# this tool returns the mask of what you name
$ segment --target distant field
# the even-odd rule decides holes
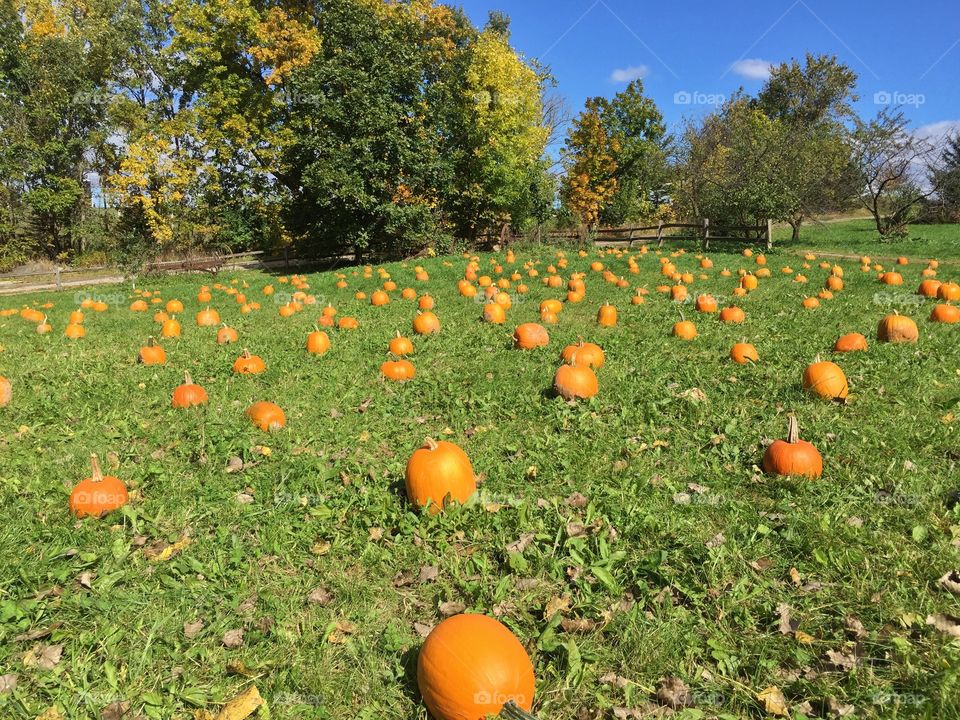
[[[857,219],[845,221],[809,224],[802,227],[800,240],[796,242],[790,241],[791,231],[789,227],[774,228],[774,238],[776,246],[781,249],[864,254],[880,257],[892,257],[902,254],[909,254],[914,257],[949,258],[960,258],[960,225],[911,225],[908,238],[901,241],[881,241],[872,219]]]

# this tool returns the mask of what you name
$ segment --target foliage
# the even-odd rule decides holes
[[[588,99],[585,110],[574,120],[566,141],[564,152],[564,161],[566,173],[563,190],[564,200],[581,224],[591,230],[599,221],[601,212],[616,194],[618,185],[616,174],[618,167],[615,155],[620,152],[619,139],[608,134],[603,122],[602,111],[604,104],[601,98]]]

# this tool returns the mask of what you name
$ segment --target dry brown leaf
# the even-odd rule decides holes
[[[955,594],[960,594],[960,572],[953,570],[943,575],[939,580],[939,584],[945,589]]]
[[[956,638],[960,638],[960,617],[939,613],[926,616],[926,623],[941,632]]]
[[[330,542],[321,540],[315,543],[311,548],[311,553],[316,556],[322,556],[328,553],[333,545]]]
[[[439,606],[439,610],[442,616],[448,617],[465,612],[466,606],[463,602],[453,601],[448,601],[440,604]]]
[[[424,623],[418,622],[414,622],[413,626],[415,631],[420,638],[425,638],[431,633],[435,625]]]
[[[65,717],[57,706],[52,706],[38,716],[36,720],[65,720]]]
[[[122,720],[123,716],[129,711],[130,705],[130,701],[115,701],[103,708],[100,713],[101,720]]]
[[[575,492],[566,498],[565,503],[572,508],[583,508],[589,503],[588,498],[578,492]]]
[[[12,692],[17,686],[19,677],[16,674],[11,673],[0,676],[0,694],[4,694]]]
[[[144,549],[144,555],[150,562],[166,562],[178,554],[193,541],[187,536],[183,535],[179,540],[172,544],[162,541],[157,541],[150,546]]]
[[[601,623],[585,618],[563,618],[560,623],[561,629],[565,632],[571,633],[582,632],[589,632],[598,628]]]
[[[204,627],[204,622],[202,619],[198,619],[192,622],[184,622],[183,628],[184,636],[189,640],[194,639]]]
[[[313,604],[317,604],[322,606],[326,606],[332,601],[333,597],[332,593],[326,588],[322,586],[318,586],[309,593],[307,597],[307,602]]]
[[[439,572],[438,568],[434,566],[422,566],[419,571],[418,578],[418,582],[422,584],[423,583],[431,582],[437,579]]]
[[[850,704],[843,704],[835,698],[831,696],[826,699],[826,709],[833,717],[837,718],[850,717],[854,715],[856,708]]]
[[[223,707],[217,716],[217,720],[243,720],[251,715],[260,707],[265,704],[255,685],[251,686],[233,698]]]
[[[661,704],[674,709],[681,709],[693,705],[693,699],[687,685],[681,679],[674,677],[668,677],[661,680],[657,690],[657,699]]]
[[[243,469],[244,463],[242,459],[238,456],[232,456],[228,461],[225,470],[226,472],[231,474],[234,473],[239,472]]]
[[[84,571],[78,576],[77,581],[78,585],[83,588],[88,590],[92,590],[92,585],[93,575],[91,571]]]
[[[600,677],[599,682],[603,684],[623,689],[627,687],[632,683],[626,678],[616,674],[617,673],[610,672]]]
[[[224,646],[231,649],[235,649],[241,647],[243,644],[243,638],[244,632],[242,628],[228,631],[223,636],[221,641]]]
[[[791,580],[795,585],[800,586],[802,582],[801,576],[795,567],[790,567],[789,573]]]
[[[14,637],[14,642],[25,642],[38,640],[49,636],[55,629],[59,628],[62,624],[61,622],[57,621],[46,627],[32,630],[26,633],[21,634]]]
[[[237,608],[237,612],[241,614],[248,614],[254,610],[258,601],[258,594],[255,592],[245,599]]]
[[[784,603],[777,604],[777,611],[779,618],[779,633],[787,635],[794,633],[798,628],[800,624],[792,619],[792,608],[788,605]]]
[[[845,619],[845,628],[848,633],[859,639],[860,638],[866,637],[867,633],[863,624],[858,618],[852,615],[848,615]]]
[[[54,668],[60,663],[63,653],[63,645],[49,645],[41,643],[36,645],[25,653],[23,657],[23,664],[27,667],[38,667],[49,670]]]
[[[549,620],[558,612],[563,613],[570,609],[571,599],[568,595],[554,597],[547,602],[544,609],[544,619]]]
[[[786,699],[781,690],[776,686],[770,686],[756,694],[757,699],[763,704],[766,712],[772,715],[784,717],[787,716],[789,712]]]
[[[858,659],[854,653],[845,649],[842,651],[837,651],[831,650],[827,651],[826,656],[828,662],[834,670],[850,672],[858,663]]]
[[[721,531],[710,540],[705,543],[706,547],[709,549],[714,549],[723,545],[726,541],[725,535]]]
[[[807,645],[812,645],[815,640],[815,638],[809,634],[798,629],[794,634],[795,638],[800,644]]]
[[[535,533],[523,533],[519,539],[507,545],[505,550],[509,553],[523,553],[526,549],[532,543],[535,538]]]

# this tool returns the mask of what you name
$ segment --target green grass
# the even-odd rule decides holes
[[[960,415],[960,327],[929,324],[929,306],[912,296],[922,265],[903,267],[907,284],[891,293],[846,261],[846,289],[814,311],[801,310],[801,298],[820,289],[827,273],[814,265],[804,286],[778,272],[785,258],[770,256],[773,275],[739,303],[748,315],[744,326],[726,326],[685,306],[700,335],[688,344],[668,335],[679,310],[653,288],[661,282],[656,253],[639,256],[640,274],[628,274],[625,258],[605,258],[616,273],[652,291],[646,305],[629,305],[631,291],[607,283],[571,250],[568,272],[588,270],[586,301],[563,309],[547,348],[527,353],[510,348],[513,327],[536,319],[539,300],[562,294],[531,279],[501,327],[480,323],[481,306],[455,291],[466,261],[461,257],[425,259],[431,280],[414,282],[412,263],[386,266],[400,287],[429,288],[443,327],[440,335],[415,339],[417,379],[407,384],[386,384],[377,373],[392,334],[409,331],[415,303],[398,298],[378,309],[352,296],[377,284],[346,270],[350,288],[337,291],[332,273],[308,276],[312,294],[361,320],[357,332],[331,330],[332,350],[316,359],[302,349],[320,306],[283,320],[260,289],[277,278],[251,272],[224,274],[215,280],[247,282],[264,309],[242,318],[234,301],[216,291],[213,305],[269,367],[263,376],[239,378],[229,371],[239,347],[217,347],[213,330],[194,327],[197,288],[208,276],[178,276],[146,284],[186,303],[183,338],[168,342],[165,368],[137,366],[136,350],[157,328],[149,315],[131,313],[127,288],[97,289],[113,301],[106,314],[87,313],[87,338],[71,343],[62,336],[73,293],[3,299],[0,308],[53,300],[54,335],[40,337],[19,316],[0,320],[0,372],[14,383],[14,401],[0,412],[0,496],[5,518],[0,536],[0,674],[18,674],[17,689],[0,696],[0,717],[32,718],[57,703],[68,718],[95,718],[113,700],[130,701],[130,716],[189,719],[197,709],[212,710],[254,682],[276,718],[425,718],[413,671],[421,638],[414,624],[434,625],[448,602],[501,618],[530,649],[537,675],[536,713],[543,719],[609,716],[613,707],[646,708],[661,678],[677,676],[689,685],[695,705],[677,717],[765,718],[754,693],[776,684],[799,717],[831,700],[856,707],[856,717],[960,717],[960,643],[924,624],[930,613],[960,614],[960,599],[937,586],[938,577],[960,567],[957,492]],[[465,449],[484,482],[475,501],[437,516],[415,513],[402,494],[404,463],[427,435],[452,440]],[[782,437],[789,409],[824,456],[825,473],[819,481],[776,480],[758,472],[766,438]],[[129,507],[102,520],[74,521],[66,511],[69,489],[87,474],[90,451],[137,492]],[[597,398],[571,405],[548,393],[562,347],[581,336],[604,346],[607,357]],[[844,406],[809,398],[800,390],[801,371],[819,354],[840,363],[853,393]],[[918,346],[884,345],[873,341],[876,324],[892,308],[916,318],[922,334]],[[287,412],[288,428],[269,436],[251,427],[242,410],[257,399],[274,400]],[[205,409],[174,411],[169,398],[186,368],[211,396]],[[718,276],[720,267],[740,268],[745,258],[711,252],[716,269],[691,289],[728,300],[735,280]],[[51,670],[23,666],[23,655],[39,642],[64,646],[62,660]],[[870,338],[869,352],[834,357],[833,340],[853,330]],[[143,549],[188,535],[193,542],[167,562],[151,562]],[[758,346],[761,363],[739,367],[726,358],[731,344],[744,338]],[[810,645],[778,631],[779,604],[787,604]],[[621,310],[617,328],[596,327],[597,306],[608,299]],[[518,249],[518,266],[532,259],[544,275],[553,248]],[[857,667],[839,672],[826,662],[828,651],[857,653]],[[562,617],[590,620],[586,631],[564,632]],[[245,629],[241,648],[224,648],[224,633]],[[548,602],[567,596],[564,614],[545,618]],[[318,586],[333,594],[327,604],[306,602]],[[527,532],[534,536],[522,553],[506,549]],[[898,252],[927,255],[926,244],[898,245]],[[864,624],[860,639],[844,629],[850,616]],[[238,473],[225,472],[233,455],[250,464]],[[204,621],[197,637],[186,639],[183,625]],[[943,265],[940,278],[960,279],[960,268]],[[677,258],[680,270],[697,268],[693,255]],[[23,634],[46,629],[46,640],[17,640]],[[437,568],[436,579],[419,582],[423,567]],[[592,529],[579,537],[572,522]],[[625,681],[601,682],[611,672]]]
[[[910,225],[908,238],[902,240],[882,241],[872,219],[854,219],[819,224],[809,223],[802,226],[800,238],[797,242],[791,241],[791,230],[788,226],[774,228],[774,242],[778,248],[793,251],[831,252],[889,258],[904,254],[911,254],[917,257],[931,258],[960,257],[960,226],[946,224],[924,225]]]

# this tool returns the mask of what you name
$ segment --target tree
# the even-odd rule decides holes
[[[620,151],[618,139],[607,136],[602,117],[603,103],[599,98],[587,99],[585,108],[573,122],[566,141],[564,151],[564,162],[566,174],[562,192],[565,202],[581,224],[591,230],[597,225],[602,211],[616,194],[618,185],[616,175],[618,167],[614,156]]]
[[[953,221],[960,220],[960,133],[946,138],[941,157],[941,167],[929,181],[939,187],[939,199],[947,214],[947,218]]]
[[[883,238],[901,237],[906,235],[908,224],[923,201],[936,194],[943,179],[942,167],[936,144],[911,132],[903,111],[884,108],[867,123],[858,119],[853,142],[853,164],[861,192],[859,196],[860,202],[873,216],[877,230]],[[924,173],[931,179],[925,183]]]
[[[601,119],[605,131],[617,149],[612,156],[617,166],[616,174],[617,190],[610,202],[601,212],[601,222],[606,225],[619,225],[625,222],[652,216],[664,197],[664,189],[668,175],[667,158],[670,151],[670,142],[662,116],[654,101],[644,95],[642,80],[635,80],[625,90],[616,94],[612,100],[599,99]]]

